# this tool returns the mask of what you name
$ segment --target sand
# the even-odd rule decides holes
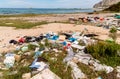
[[[62,31],[78,31],[80,32],[86,28],[88,29],[88,32],[85,33],[93,33],[99,35],[98,38],[104,40],[106,40],[108,38],[109,30],[105,29],[101,27],[92,26],[88,25],[79,25],[69,24],[55,23],[51,23],[49,24],[43,25],[35,27],[36,28],[26,29],[16,29],[12,27],[2,27],[1,25],[0,30],[0,53],[2,52],[11,51],[9,50],[14,50],[14,46],[10,46],[9,43],[10,40],[13,39],[17,40],[21,37],[26,36],[37,36],[41,34],[41,33],[45,33],[49,31],[57,32]],[[29,17],[16,17],[4,18],[0,18],[1,19],[24,19],[26,20],[35,22],[40,21],[47,21],[51,22],[58,21],[63,21],[68,20],[69,17],[74,17],[76,18],[86,16],[84,17],[89,16],[97,16],[104,17],[113,15],[113,12],[111,15],[110,13],[104,14],[95,14],[89,15],[85,13],[80,13],[82,14],[58,14],[49,16],[45,16]],[[120,37],[118,37],[117,42],[120,43]],[[120,32],[117,33],[120,34]]]
[[[15,30],[14,28],[10,27],[0,27],[0,41],[1,39],[0,46],[0,52],[5,52],[11,50],[12,50],[15,48],[11,46],[9,47],[5,47],[8,46],[9,46],[9,40],[13,39],[17,40],[21,37],[26,36],[37,36],[41,34],[42,33],[46,33],[50,31],[55,32],[57,32],[64,31],[62,32],[67,31],[78,31],[80,32],[86,28],[88,29],[88,32],[86,30],[86,33],[93,33],[100,35],[99,38],[104,39],[106,39],[108,34],[108,30],[104,29],[100,27],[91,26],[87,25],[80,25],[68,24],[57,23],[53,23],[49,24],[36,27],[38,28],[30,29],[19,29]]]

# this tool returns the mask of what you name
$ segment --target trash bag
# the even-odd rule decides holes
[[[12,44],[16,44],[19,43],[15,40],[10,40],[9,43]]]

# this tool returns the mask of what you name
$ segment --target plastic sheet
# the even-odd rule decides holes
[[[10,68],[14,66],[15,58],[14,59],[14,54],[7,54],[5,55],[6,57],[4,61],[5,66],[8,68]]]

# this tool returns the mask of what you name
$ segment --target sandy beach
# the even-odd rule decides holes
[[[54,32],[67,31],[72,31],[76,32],[77,31],[81,32],[85,29],[83,28],[87,28],[88,30],[89,31],[85,33],[93,33],[99,35],[98,38],[104,40],[106,40],[108,38],[109,30],[105,29],[101,27],[99,27],[88,25],[78,25],[72,24],[56,23],[52,23],[48,24],[39,26],[29,29],[16,29],[12,27],[2,27],[1,25],[0,30],[0,52],[5,52],[11,50],[12,50],[12,46],[9,46],[9,41],[12,39],[18,40],[20,37],[25,36],[37,36],[41,34],[41,33],[45,33],[50,31]],[[58,14],[50,15],[34,17],[17,17],[1,18],[2,19],[22,19],[34,22],[41,21],[49,21],[47,22],[62,21],[60,22],[68,20],[69,17],[74,17],[76,18],[84,16],[86,17],[87,16],[94,16],[105,17],[113,15],[113,13],[109,13],[97,14],[88,15],[87,13],[83,13],[79,14]],[[118,36],[117,42],[120,43],[119,39],[120,39]],[[118,33],[120,33],[119,31]]]
[[[31,0],[1,0],[0,7],[0,79],[120,79],[120,8],[120,0],[81,0],[75,0],[77,1],[69,0],[35,0],[37,1]]]

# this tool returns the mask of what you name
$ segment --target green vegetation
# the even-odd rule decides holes
[[[6,18],[11,17],[30,17],[43,16],[50,16],[54,14],[17,14],[15,15],[0,15],[0,18],[3,18],[8,17]]]
[[[99,76],[96,72],[86,65],[81,63],[78,63],[78,65],[82,72],[86,74],[89,79],[94,79],[98,77]]]
[[[103,63],[110,66],[115,67],[120,65],[120,56],[118,56],[118,54],[120,50],[120,45],[113,42],[114,43],[112,43],[101,41],[98,42],[94,44],[90,45],[87,46],[87,52],[90,54],[95,58],[101,61],[101,63]]]
[[[63,59],[64,59],[66,55],[65,52],[61,52],[57,53],[52,52],[50,53],[46,53],[41,57],[44,57],[46,60],[47,58],[50,65],[48,66],[50,66],[50,70],[54,72],[56,74],[62,79],[72,79],[71,74],[71,69],[69,66],[66,71],[66,65],[67,64],[63,63]]]
[[[117,29],[114,27],[112,27],[109,32],[111,33],[109,35],[115,42],[117,38]]]
[[[26,52],[23,52],[21,55],[21,60],[17,62],[17,60],[15,63],[13,67],[8,70],[0,70],[0,72],[3,72],[3,77],[0,77],[0,79],[22,79],[22,75],[25,73],[31,72],[30,67],[29,69],[29,65],[33,62],[34,58],[34,53],[35,55],[34,49],[35,51],[36,46],[31,44],[28,44],[28,49],[30,49]],[[66,63],[63,63],[63,59],[65,58],[66,54],[66,52],[64,51],[56,53],[54,51],[50,50],[51,51],[45,52],[40,56],[48,60],[48,62],[47,62],[50,68],[50,70],[60,77],[60,78],[65,79],[72,79],[71,74],[71,69],[69,66],[66,71]],[[49,48],[56,48],[61,49],[61,46],[57,44],[52,44],[47,41],[49,40],[43,40],[45,41],[45,45]],[[39,43],[40,47],[40,49],[45,48],[45,46],[43,44]],[[15,71],[16,71],[17,71],[17,73],[10,75],[9,74]],[[16,54],[20,51],[16,51],[15,54]],[[27,55],[26,53],[29,52],[31,53]]]
[[[116,76],[116,71],[114,71],[112,72],[107,74],[105,71],[99,71],[97,72],[96,70],[96,72],[86,65],[81,63],[78,63],[79,68],[83,71],[82,72],[86,74],[89,79],[94,79],[98,77],[101,77],[103,79],[117,79]]]
[[[15,27],[18,29],[18,28],[27,29],[31,28],[35,26],[40,25],[46,24],[49,23],[45,21],[39,22],[29,22],[25,20],[15,19],[16,20],[8,19],[4,19],[0,20],[0,26],[4,26]]]
[[[17,73],[12,75],[12,72],[15,73],[13,72],[17,70],[14,68],[9,69],[11,70],[5,71],[4,72],[4,76],[0,79],[22,79],[22,75],[25,73],[26,73],[30,72],[30,68],[26,66],[24,67],[21,66],[23,65],[18,65],[21,67],[18,67],[17,71],[18,69]]]
[[[120,12],[120,2],[116,4],[115,4],[104,10],[105,11],[109,11],[116,12]]]

